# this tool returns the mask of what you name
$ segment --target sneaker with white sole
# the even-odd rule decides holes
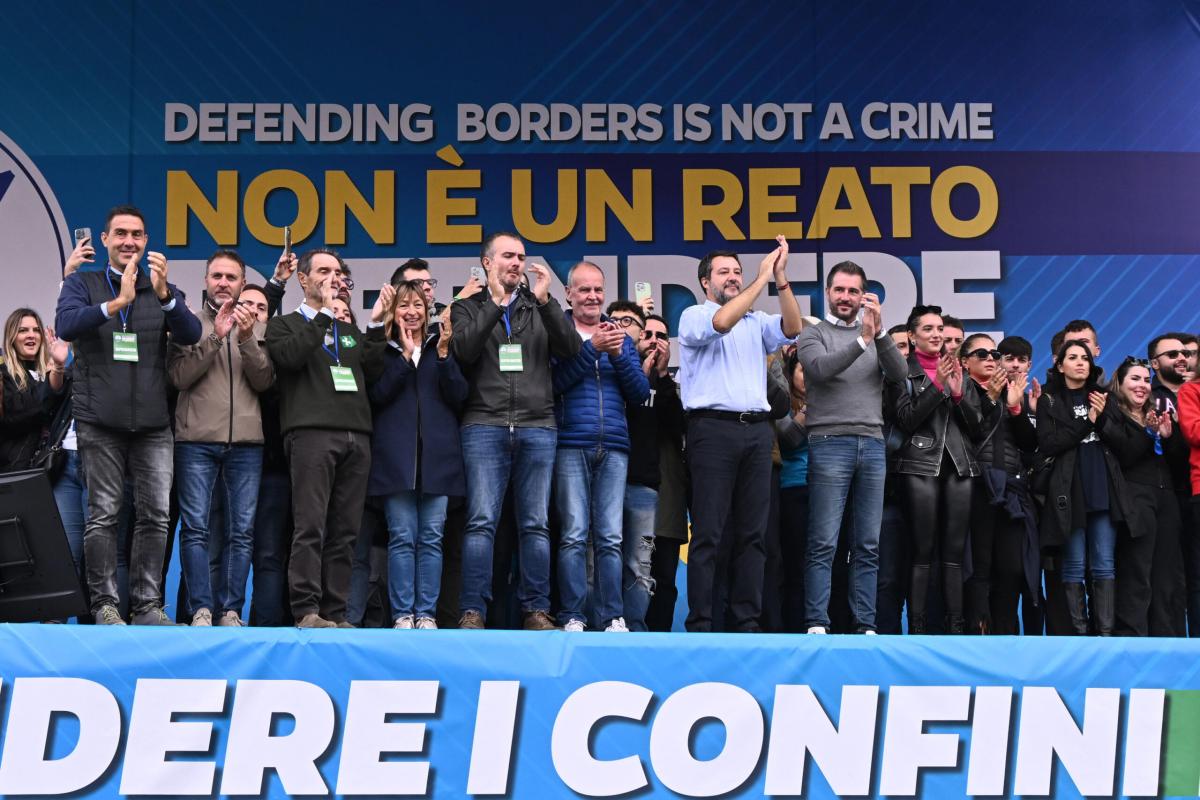
[[[585,629],[584,621],[576,619],[570,619],[563,627],[564,632],[583,632]]]
[[[438,629],[436,621],[430,617],[418,617],[415,624],[415,629],[424,630],[434,630]]]
[[[396,619],[393,626],[393,629],[402,630],[410,630],[414,629],[414,617],[411,615],[404,615]]]
[[[807,630],[807,634],[817,634],[822,635],[827,634],[827,629],[823,626],[810,626]]]
[[[133,625],[144,626],[174,626],[175,624],[161,607],[156,607],[134,614],[132,621]]]
[[[196,627],[212,627],[212,612],[207,608],[199,608],[192,616],[191,626]]]
[[[104,604],[94,613],[95,624],[100,625],[128,625],[121,616],[119,611],[114,605]]]
[[[246,623],[240,617],[237,611],[233,610],[226,610],[219,619],[218,625],[226,627],[243,627]]]
[[[623,617],[618,617],[613,619],[605,629],[605,632],[629,632]]]

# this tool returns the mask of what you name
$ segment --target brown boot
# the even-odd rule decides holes
[[[320,617],[317,613],[309,613],[296,622],[297,628],[335,628],[337,624]]]
[[[480,612],[472,610],[468,610],[463,612],[459,620],[458,629],[481,630],[485,629],[484,619]]]
[[[546,611],[536,610],[538,611],[525,612],[523,628],[527,631],[540,631],[555,630],[556,626],[550,616]]]

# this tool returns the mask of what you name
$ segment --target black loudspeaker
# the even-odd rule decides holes
[[[87,610],[66,537],[47,475],[42,469],[0,474],[0,622],[33,622],[59,619],[86,614]]]

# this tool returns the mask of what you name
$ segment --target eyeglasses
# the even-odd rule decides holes
[[[669,341],[670,337],[668,333],[656,331],[643,331],[643,339],[657,339],[663,341]]]
[[[1193,348],[1194,349],[1173,349],[1160,352],[1154,358],[1166,357],[1173,360],[1179,357],[1181,354],[1188,358],[1192,358],[1196,357],[1198,350]]]
[[[979,348],[967,353],[967,357],[974,357],[983,360],[990,358],[997,361],[1001,360],[1003,354],[999,350],[993,349]]]
[[[1125,358],[1121,366],[1140,366],[1149,369],[1151,368],[1151,364],[1148,360],[1134,357],[1130,355]]]
[[[422,286],[427,286],[430,288],[436,288],[438,285],[438,280],[434,278],[430,278],[426,279],[412,279],[406,282]]]
[[[611,318],[623,328],[628,328],[634,326],[641,328],[645,327],[635,316],[621,316]]]
[[[353,291],[355,287],[355,283],[353,279],[348,275],[342,274],[341,279],[344,286],[348,291]]]

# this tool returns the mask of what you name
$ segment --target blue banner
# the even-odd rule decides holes
[[[1058,797],[1200,795],[1198,644],[1192,641],[960,637],[777,636],[565,633],[123,629],[0,625],[4,726],[0,754],[0,793],[102,797],[158,795],[375,795],[544,797],[641,795],[659,797],[1054,795]]]

